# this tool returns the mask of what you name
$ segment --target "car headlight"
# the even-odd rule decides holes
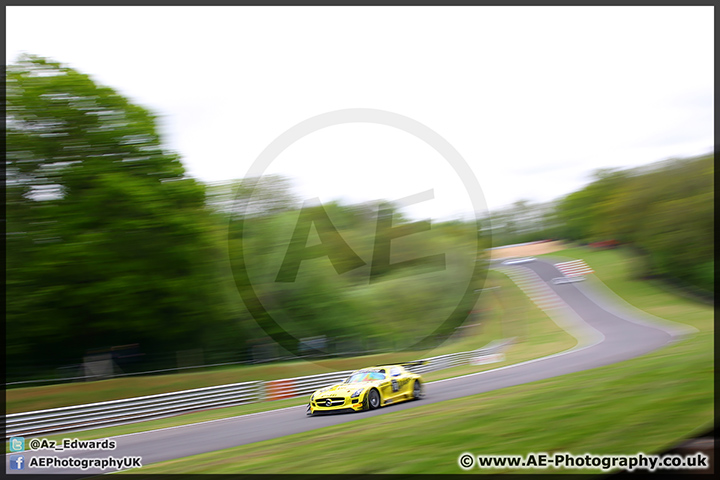
[[[363,392],[364,388],[361,388],[357,390],[351,395],[351,398],[355,398],[357,397]]]

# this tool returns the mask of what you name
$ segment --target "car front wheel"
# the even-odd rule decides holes
[[[380,405],[380,396],[377,390],[373,389],[368,392],[368,406],[369,410],[373,410],[379,407]]]

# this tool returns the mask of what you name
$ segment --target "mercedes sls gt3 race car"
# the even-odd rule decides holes
[[[420,375],[408,371],[405,367],[421,364],[423,362],[412,362],[403,364],[368,367],[355,371],[341,383],[315,391],[311,396],[307,409],[307,415],[336,412],[351,412],[374,409],[388,405],[408,400],[417,400],[424,396],[424,383]]]

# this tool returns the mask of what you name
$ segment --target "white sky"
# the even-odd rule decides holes
[[[21,51],[49,57],[90,75],[160,115],[167,146],[181,154],[189,174],[204,181],[242,178],[262,151],[285,131],[311,117],[340,109],[363,108],[384,110],[414,119],[443,137],[462,155],[478,179],[490,210],[523,199],[546,202],[582,187],[595,168],[636,166],[664,159],[711,152],[714,141],[714,7],[6,7],[6,62],[13,62]],[[472,211],[464,185],[442,156],[421,139],[389,126],[356,123],[327,127],[300,139],[277,157],[268,170],[294,176],[301,196],[358,201],[399,198],[433,188],[435,200],[418,204],[413,214],[436,218]]]

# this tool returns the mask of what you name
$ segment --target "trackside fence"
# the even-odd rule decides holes
[[[263,382],[257,381],[209,387],[89,404],[10,414],[6,415],[5,437],[37,435],[56,432],[80,430],[119,425],[195,411],[310,395],[314,391],[343,381],[353,370],[336,372]],[[481,349],[444,355],[423,359],[424,363],[408,367],[413,373],[425,373],[468,364],[472,358],[496,354],[513,341],[512,339],[490,343]]]
[[[242,383],[202,388],[140,397],[36,411],[11,414],[6,416],[6,437],[21,435],[28,435],[123,424],[204,409],[238,405],[257,402],[263,397],[263,381]]]

